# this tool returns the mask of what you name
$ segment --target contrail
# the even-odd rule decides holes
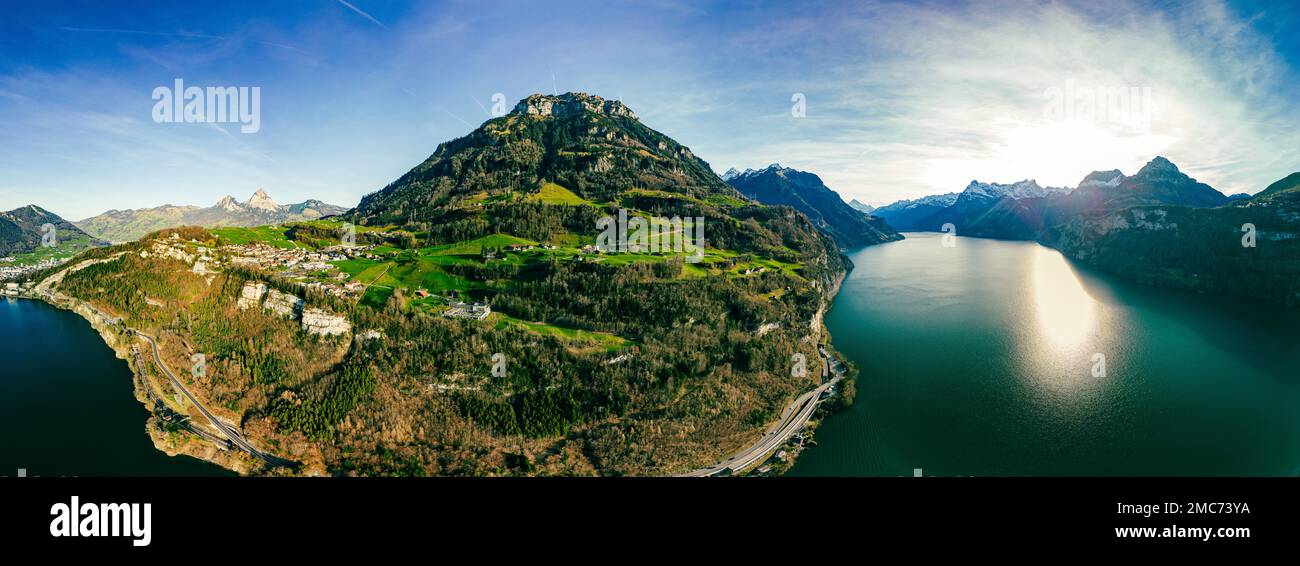
[[[482,110],[483,108],[483,110],[487,116],[492,117],[493,117],[492,113],[485,107],[475,98],[471,97],[474,102],[479,105]]]
[[[350,3],[345,0],[336,0],[341,4],[379,26],[385,29],[389,28],[384,24],[369,14]]]

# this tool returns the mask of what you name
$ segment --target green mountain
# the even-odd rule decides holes
[[[1290,175],[1271,184],[1262,191],[1257,194],[1253,197],[1261,201],[1268,199],[1288,193],[1293,193],[1300,189],[1300,171]]]
[[[842,247],[856,247],[903,239],[900,235],[882,219],[864,214],[843,201],[837,193],[826,186],[817,175],[773,164],[764,169],[738,172],[733,168],[723,177],[728,184],[747,197],[769,205],[790,206],[806,215],[818,229],[831,236]]]
[[[898,201],[875,209],[872,214],[885,220],[893,227],[899,230],[910,231],[937,230],[940,225],[929,226],[928,220],[933,216],[952,206],[959,197],[959,193],[946,193],[946,194],[927,196],[916,199]]]
[[[0,257],[9,257],[27,254],[36,254],[45,257],[65,257],[90,248],[106,244],[88,235],[74,225],[55,214],[34,205],[29,205],[6,212],[0,212]]]
[[[1300,305],[1300,189],[1300,172],[1274,183],[1253,197],[1214,208],[1151,204],[1087,212],[1044,233],[1044,240],[1073,259],[1147,284],[1203,292],[1219,293],[1266,299],[1290,305]],[[1253,246],[1246,231],[1253,225]]]
[[[227,195],[211,207],[182,206],[166,205],[149,209],[111,210],[99,215],[76,222],[78,227],[97,238],[114,242],[134,241],[153,231],[181,226],[224,227],[247,227],[313,220],[343,213],[346,209],[316,200],[287,205],[277,205],[262,189],[258,189],[253,196],[242,203]]]
[[[791,401],[822,383],[820,347],[832,352],[820,320],[849,265],[833,241],[793,208],[762,205],[745,199],[688,149],[642,123],[623,104],[583,94],[528,97],[509,113],[438,147],[432,156],[337,220],[276,227],[167,230],[134,242],[88,252],[79,263],[45,279],[48,289],[123,320],[112,343],[132,344],[123,326],[156,335],[165,359],[188,360],[193,352],[206,353],[208,373],[191,384],[195,394],[257,446],[302,466],[273,473],[357,475],[669,475],[715,464],[760,438]],[[703,251],[604,247],[602,237],[658,218],[703,219]],[[248,473],[272,473],[261,462],[235,452],[219,453],[199,439],[156,425],[155,443],[172,452],[201,455]],[[344,219],[355,223],[356,248],[339,247]],[[853,395],[851,370],[839,393],[844,403]],[[669,224],[666,236],[679,239],[684,231]]]

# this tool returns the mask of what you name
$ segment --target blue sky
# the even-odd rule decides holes
[[[877,204],[962,188],[971,180],[1008,182],[1031,177],[1046,185],[1073,185],[1090,170],[1118,168],[1131,173],[1156,154],[1166,155],[1190,174],[1226,192],[1253,192],[1300,168],[1300,120],[1297,116],[1300,12],[1293,2],[885,2],[721,3],[664,0],[638,3],[394,2],[372,0],[210,3],[146,2],[5,2],[0,35],[0,211],[34,202],[73,220],[116,209],[175,204],[209,205],[228,193],[244,200],[260,186],[283,204],[313,197],[349,207],[428,156],[440,142],[463,135],[487,119],[493,93],[504,93],[510,104],[532,92],[583,91],[623,100],[649,125],[689,146],[718,171],[778,163],[815,172],[844,196]],[[261,130],[247,135],[235,124],[154,123],[152,91],[178,78],[193,86],[260,86]],[[1093,101],[1106,89],[1147,93],[1117,113],[1060,112],[1051,93]],[[791,116],[793,93],[806,96],[806,116]]]

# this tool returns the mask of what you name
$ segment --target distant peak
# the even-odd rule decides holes
[[[619,100],[609,100],[596,95],[578,92],[569,92],[564,94],[557,95],[533,94],[520,101],[515,107],[513,113],[526,115],[547,116],[567,116],[587,112],[633,118],[638,118],[630,109]]]
[[[1116,187],[1124,178],[1123,173],[1117,169],[1105,171],[1094,171],[1085,176],[1078,186],[1079,188],[1102,187]]]
[[[722,176],[723,180],[728,181],[740,178],[744,178],[756,176],[768,173],[774,173],[783,176],[790,172],[795,172],[796,170],[782,166],[778,163],[772,163],[762,169],[745,168],[742,172],[734,167],[728,169]]]
[[[247,207],[268,210],[274,210],[278,208],[278,204],[276,204],[262,188],[259,188],[249,200],[245,203]]]
[[[1146,164],[1139,172],[1139,174],[1157,172],[1169,172],[1176,173],[1180,172],[1177,166],[1165,157],[1161,156],[1157,156]]]

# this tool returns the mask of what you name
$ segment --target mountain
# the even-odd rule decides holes
[[[1145,204],[1087,211],[1045,232],[1043,240],[1074,260],[1150,285],[1266,299],[1290,305],[1300,305],[1300,173],[1294,173],[1247,199],[1233,199],[1226,206],[1208,207],[1179,204]],[[1202,190],[1197,190],[1191,199],[1180,195],[1171,201],[1213,202],[1219,200]],[[1254,227],[1253,246],[1247,239],[1248,225]],[[1174,180],[1176,185],[1191,187],[1186,181]]]
[[[32,252],[42,248],[42,242],[52,242],[62,255],[69,255],[93,247],[106,244],[88,235],[74,225],[53,213],[34,205],[29,205],[6,212],[0,212],[0,257],[8,257]],[[47,224],[54,227],[52,232],[44,228]],[[53,237],[49,240],[42,240],[48,234]]]
[[[1164,157],[1156,156],[1133,176],[1126,176],[1119,170],[1095,171],[1085,176],[1075,188],[1040,187],[1033,179],[1007,184],[972,182],[960,193],[940,195],[911,201],[902,201],[877,209],[876,214],[903,230],[938,231],[944,224],[953,223],[958,234],[1005,239],[1037,239],[1050,227],[1061,224],[1085,213],[1142,205],[1175,205],[1199,207],[1213,207],[1225,205],[1233,200],[1213,188],[1186,175]]]
[[[71,264],[40,282],[50,294],[123,321],[109,329],[124,358],[137,339],[120,332],[126,327],[156,336],[163,359],[188,359],[189,352],[209,352],[207,375],[189,382],[192,392],[227,422],[238,424],[247,442],[303,465],[280,474],[394,475],[671,475],[715,465],[763,436],[793,400],[824,383],[818,365],[792,367],[792,361],[836,356],[821,319],[850,266],[833,241],[793,207],[764,205],[744,197],[683,145],[643,124],[623,103],[586,94],[530,95],[508,113],[436,148],[432,155],[337,219],[251,232],[238,243],[196,227],[167,230],[93,253],[94,270]],[[218,451],[191,434],[152,434],[153,440],[170,453],[196,454],[245,473],[268,473],[265,463],[237,451]],[[704,250],[634,249],[601,244],[609,232],[634,234],[658,223],[661,237],[703,234]],[[854,370],[849,365],[831,403],[840,406],[852,398]],[[356,246],[338,246],[342,219],[358,223]],[[688,232],[655,219],[703,219]],[[259,208],[224,199],[221,210]],[[277,245],[273,253],[252,242]]]
[[[429,158],[383,189],[366,196],[351,214],[360,223],[387,224],[411,221],[449,221],[448,210],[495,201],[538,190],[546,183],[552,183],[589,202],[606,203],[622,198],[654,199],[653,191],[668,191],[675,196],[713,204],[744,200],[687,147],[644,125],[623,103],[582,93],[570,93],[556,96],[535,94],[521,101],[505,116],[493,119],[464,137],[441,144]]]
[[[1070,192],[1067,188],[1042,187],[1034,180],[1024,180],[1010,184],[986,183],[973,180],[957,197],[950,206],[915,221],[913,225],[916,230],[939,230],[946,224],[951,224],[957,229],[957,233],[985,237],[1011,237],[1012,231],[1001,228],[1005,219],[1025,217],[1026,211],[1031,210],[1022,201],[1029,199],[1041,199]]]
[[[841,247],[856,247],[898,240],[903,238],[882,219],[863,214],[844,202],[837,193],[826,186],[817,175],[774,164],[757,171],[750,169],[742,173],[730,174],[726,182],[744,195],[765,204],[790,206],[805,214],[817,228],[831,236]]]
[[[931,216],[954,204],[958,197],[959,193],[945,193],[947,194],[928,196],[910,200],[901,200],[876,209],[873,214],[878,217],[885,219],[889,224],[899,230],[921,230],[920,225]]]
[[[944,222],[952,222],[960,235],[1021,240],[1036,240],[1082,263],[1150,285],[1268,299],[1292,305],[1300,304],[1300,172],[1273,183],[1253,197],[1241,194],[1230,197],[1187,175],[1168,159],[1157,156],[1130,177],[1118,170],[1094,171],[1083,178],[1074,190],[1040,189],[1026,181],[1010,185],[987,185],[974,182],[955,198],[952,194],[896,203],[875,211],[902,229],[937,230]],[[1243,246],[1244,225],[1255,226],[1255,246]]]
[[[1093,172],[1084,179],[1065,205],[1075,212],[1118,208],[1124,206],[1155,204],[1213,207],[1227,204],[1229,200],[1227,196],[1209,186],[1181,172],[1177,166],[1162,156],[1157,156],[1145,165],[1132,177],[1123,176],[1119,171]]]
[[[225,196],[211,207],[181,206],[166,205],[147,209],[125,210],[111,210],[97,216],[76,222],[77,226],[89,234],[102,239],[115,242],[134,241],[148,233],[162,229],[188,225],[192,226],[215,227],[233,226],[246,227],[312,220],[344,213],[346,209],[316,200],[309,200],[302,203],[281,206],[275,203],[260,187],[246,202],[241,203],[231,196]]]
[[[875,207],[861,202],[856,199],[852,199],[848,204],[852,208],[856,210],[865,214],[870,215],[875,209]]]
[[[1263,190],[1253,197],[1262,201],[1285,193],[1297,191],[1300,187],[1300,172],[1297,172],[1271,184]]]

